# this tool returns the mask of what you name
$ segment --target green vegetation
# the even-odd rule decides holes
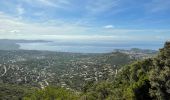
[[[129,63],[135,59],[129,59],[129,55],[127,54],[126,54],[119,52],[114,52],[108,56],[105,63],[111,63],[111,65],[119,65],[120,66],[125,65]]]
[[[12,100],[10,99],[15,100],[20,100],[26,95],[28,95],[34,93],[37,89],[38,88],[29,87],[31,86],[18,85],[4,84],[0,84],[0,100]]]
[[[128,64],[134,60],[129,57],[129,55],[120,52],[104,54],[87,54],[71,53],[59,52],[37,51],[18,50],[16,51],[1,51],[0,49],[0,76],[1,76],[0,80],[2,83],[15,84],[26,84],[28,85],[40,87],[40,83],[43,85],[48,85],[48,84],[56,86],[60,86],[73,89],[80,90],[83,85],[87,81],[91,80],[95,81],[99,81],[103,80],[112,79],[112,75],[113,77],[115,73],[115,70],[120,68],[120,66],[127,64]]]
[[[29,89],[24,86],[17,87],[13,86],[10,85],[5,87],[1,85],[0,97],[3,98],[14,98],[14,100],[17,98],[27,100],[169,100],[170,96],[170,42],[166,42],[164,48],[160,50],[160,51],[156,57],[136,61],[128,65],[126,65],[118,69],[117,73],[113,74],[114,75],[107,76],[107,72],[103,72],[104,78],[100,80],[97,81],[93,80],[89,80],[82,82],[82,77],[76,76],[76,78],[68,79],[68,77],[62,77],[63,80],[65,80],[65,84],[71,84],[71,80],[77,81],[75,85],[71,88],[63,87],[65,88],[50,86],[45,86],[47,87],[41,89],[39,88],[29,88]],[[89,55],[87,59],[85,56],[88,56],[86,55],[78,55],[79,57],[81,56],[82,58],[81,63],[75,63],[79,65],[83,64],[82,65],[84,66],[86,64],[86,66],[81,68],[81,69],[77,69],[78,67],[74,69],[72,69],[78,72],[83,72],[85,69],[84,69],[85,67],[87,72],[88,69],[88,73],[86,77],[95,75],[97,74],[91,74],[95,72],[95,71],[92,71],[92,67],[87,67],[87,65],[90,66],[94,66],[94,65],[98,64],[96,68],[96,71],[102,72],[102,71],[106,71],[108,67],[114,64],[112,62],[111,64],[111,59],[115,59],[115,55],[122,55],[117,53],[115,54],[111,53],[114,55],[107,56],[91,56],[92,59],[89,60]],[[94,62],[97,61],[97,63],[90,65],[86,62],[82,62],[82,60],[90,61],[93,60]],[[127,55],[123,55],[123,57],[121,56],[120,59],[123,60],[126,56]],[[130,61],[126,60],[125,60],[127,64]],[[75,62],[77,60],[74,55]],[[71,60],[67,59],[66,58],[67,62]],[[98,67],[98,65],[102,66],[103,67]],[[65,69],[69,68],[70,67],[66,67]],[[74,64],[74,66],[77,66],[77,65]],[[42,62],[42,64],[46,64],[44,63]],[[106,63],[107,61],[107,64],[103,64]],[[75,87],[78,86],[79,88]],[[74,74],[76,74],[75,71]],[[91,61],[90,64],[92,63]]]
[[[67,90],[63,88],[57,87],[47,87],[41,90],[38,90],[31,95],[26,95],[24,98],[24,100],[76,100],[78,99],[78,95],[76,95],[73,91]]]
[[[106,99],[111,100],[150,100],[169,100],[170,96],[170,44],[169,42],[165,43],[165,44],[164,48],[160,50],[158,56],[152,59],[148,59],[141,61],[135,62],[129,65],[125,66],[121,69],[116,77],[113,81],[108,83],[109,82],[98,83],[88,89],[86,89],[87,93],[92,95],[93,93],[93,98],[96,98],[90,100],[102,100]]]

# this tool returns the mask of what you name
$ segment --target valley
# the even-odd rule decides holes
[[[1,73],[0,83],[20,84],[24,84],[37,87],[42,88],[49,85],[54,85],[64,87],[70,89],[82,90],[81,89],[81,88],[86,82],[90,81],[94,81],[96,82],[104,80],[112,80],[119,70],[123,65],[131,63],[133,61],[140,59],[144,59],[152,56],[150,54],[146,52],[142,54],[139,52],[126,51],[126,53],[124,52],[118,51],[110,53],[96,54],[88,54],[60,52],[40,51],[18,50],[5,51],[1,50],[0,53],[0,75]],[[153,54],[155,53],[154,51]]]

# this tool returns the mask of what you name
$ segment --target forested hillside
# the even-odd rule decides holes
[[[92,85],[87,87],[89,88],[84,91],[87,98],[87,100],[91,99],[93,100],[97,99],[101,100],[105,99],[112,100],[158,100],[169,100],[170,96],[170,43],[166,41],[164,48],[160,49],[160,51],[157,57],[151,59],[147,59],[142,61],[138,61],[133,63],[129,65],[124,66],[123,68],[119,70],[119,72],[114,80],[111,82],[106,81],[104,82],[93,84],[89,84]]]
[[[0,100],[170,100],[170,0],[0,0]]]
[[[90,79],[86,77],[84,82],[82,85],[83,78],[78,78],[75,74],[75,78],[59,77],[67,82],[69,81],[73,83],[73,79],[76,83],[69,88],[64,86],[69,84],[67,83],[62,83],[66,85],[55,85],[55,83],[48,85],[40,88],[36,86],[32,86],[29,84],[24,84],[21,82],[11,84],[16,84],[18,85],[5,84],[1,84],[1,96],[0,94],[1,99],[8,98],[14,98],[19,99],[17,98],[28,100],[86,100],[169,100],[170,96],[170,42],[166,42],[163,49],[161,49],[156,57],[146,59],[142,59],[129,64],[132,60],[125,58],[127,57],[131,57],[118,52],[114,54],[115,53],[101,55],[95,56],[97,55],[91,55],[91,56],[83,54],[84,55],[76,54],[68,54],[74,57],[67,59],[65,63],[70,61],[76,66],[82,66],[81,69],[78,69],[77,72],[81,72],[85,70],[90,74],[85,75],[93,76],[94,71],[94,79]],[[97,72],[102,72],[102,79],[96,80],[95,70],[93,69],[94,65]],[[112,65],[116,70],[112,69],[115,73],[111,75],[109,72]],[[29,57],[25,55],[27,59],[31,59],[35,56],[29,56]],[[66,55],[59,53],[57,55],[70,57]],[[120,64],[123,60],[127,65]],[[117,63],[118,62],[119,68],[114,67]],[[42,53],[34,53],[37,54],[42,56]],[[116,60],[115,56],[119,58],[119,61]],[[76,57],[81,58],[81,60],[76,59]],[[74,63],[72,61],[73,58],[76,62]],[[65,67],[64,71],[65,70],[70,67]],[[75,68],[71,70],[76,70],[78,67]],[[54,59],[53,62],[57,59],[52,57]],[[50,53],[46,54],[50,56]],[[88,62],[82,62],[86,60]],[[41,60],[42,58],[37,57]],[[64,60],[61,58],[57,58],[59,59]],[[28,61],[31,63],[32,60]],[[116,63],[112,62],[116,61]],[[54,68],[56,67],[51,67]]]
[[[72,91],[62,90],[59,88],[50,88],[48,87],[42,90],[38,90],[38,91],[29,96],[26,96],[26,99],[38,99],[40,100],[44,98],[50,100],[53,98],[59,99],[74,100],[126,100],[169,100],[170,96],[170,43],[166,41],[164,48],[160,49],[160,51],[157,57],[140,61],[135,62],[129,65],[124,66],[122,69],[120,69],[114,80],[110,81],[94,82],[96,83],[92,82],[87,83],[83,88],[82,86],[82,91],[77,93],[78,92]],[[72,95],[69,95],[71,91]],[[41,96],[43,95],[44,97]]]

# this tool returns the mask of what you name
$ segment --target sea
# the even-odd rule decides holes
[[[66,42],[67,41],[63,42],[53,41],[52,42],[48,42],[30,43],[17,43],[20,45],[20,49],[27,50],[40,50],[51,51],[66,52],[83,53],[105,53],[112,52],[116,49],[123,49],[128,50],[133,48],[146,49],[154,50],[158,50],[163,47],[164,42],[119,42],[115,43],[109,42],[92,42],[88,43],[80,42],[70,42],[72,41]]]

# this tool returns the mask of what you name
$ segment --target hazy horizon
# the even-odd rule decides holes
[[[64,50],[72,50],[72,47],[68,48],[70,44],[79,49],[84,49],[92,52],[96,50],[101,49],[105,51],[109,51],[114,48],[138,48],[153,49],[157,49],[162,47],[164,42],[170,40],[170,4],[170,0],[137,0],[139,1],[133,0],[88,0],[84,1],[80,0],[11,0],[13,1],[5,0],[1,0],[0,7],[0,39],[16,39],[39,40],[49,40],[54,41],[53,46],[58,46],[57,49],[59,50],[63,50],[63,46],[67,46]],[[49,43],[49,48],[51,48],[50,45]]]

